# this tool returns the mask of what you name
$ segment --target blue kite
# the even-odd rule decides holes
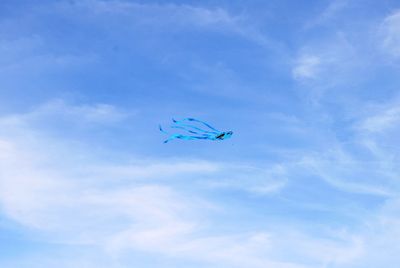
[[[163,142],[166,143],[174,139],[191,140],[214,140],[212,141],[219,140],[224,140],[229,138],[233,135],[233,131],[220,131],[216,129],[210,125],[202,121],[192,118],[186,118],[179,121],[172,119],[173,123],[171,128],[184,130],[195,135],[174,134],[170,134],[162,129],[161,125],[159,125],[159,130],[163,133],[170,135],[170,137]],[[192,122],[199,123],[204,126],[198,126],[199,124],[192,125]],[[206,129],[203,129],[204,127],[205,125]]]

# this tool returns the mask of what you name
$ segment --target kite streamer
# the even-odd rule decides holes
[[[179,121],[172,119],[173,123],[171,128],[184,130],[192,135],[178,134],[170,134],[162,129],[161,124],[158,129],[163,133],[170,135],[170,137],[163,142],[166,143],[174,139],[191,140],[224,140],[229,138],[233,135],[233,131],[220,131],[213,127],[209,124],[205,122],[192,118],[186,118]]]

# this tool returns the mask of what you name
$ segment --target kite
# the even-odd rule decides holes
[[[192,118],[186,118],[179,121],[172,119],[173,123],[171,128],[184,130],[193,135],[177,134],[173,134],[171,135],[167,132],[162,129],[161,125],[159,125],[159,130],[163,133],[171,136],[163,142],[166,143],[174,139],[191,140],[224,140],[229,138],[233,135],[233,131],[220,131],[216,129],[210,125],[202,121]],[[192,122],[199,123],[204,126],[198,126],[199,124],[192,125]]]

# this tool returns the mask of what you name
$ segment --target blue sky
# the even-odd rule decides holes
[[[316,1],[136,1],[121,0],[19,1],[3,0],[0,5],[0,266],[8,268],[174,267],[299,268],[396,268],[399,262],[400,213],[400,5],[398,1],[346,0]],[[221,129],[235,131],[232,139],[221,142],[177,140],[167,144],[162,143],[165,138],[158,130],[158,123],[168,127],[171,118],[197,117]]]

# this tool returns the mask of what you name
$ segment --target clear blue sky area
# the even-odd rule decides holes
[[[9,268],[188,268],[397,268],[400,262],[400,109],[400,1],[344,0],[316,1],[274,0],[139,1],[117,0],[22,1],[2,0],[0,4],[0,267]],[[202,119],[221,130],[234,132],[231,139],[220,141],[198,140],[192,141],[174,140],[164,145],[167,136],[157,130],[159,123],[168,129],[172,118],[182,119],[187,117]]]

